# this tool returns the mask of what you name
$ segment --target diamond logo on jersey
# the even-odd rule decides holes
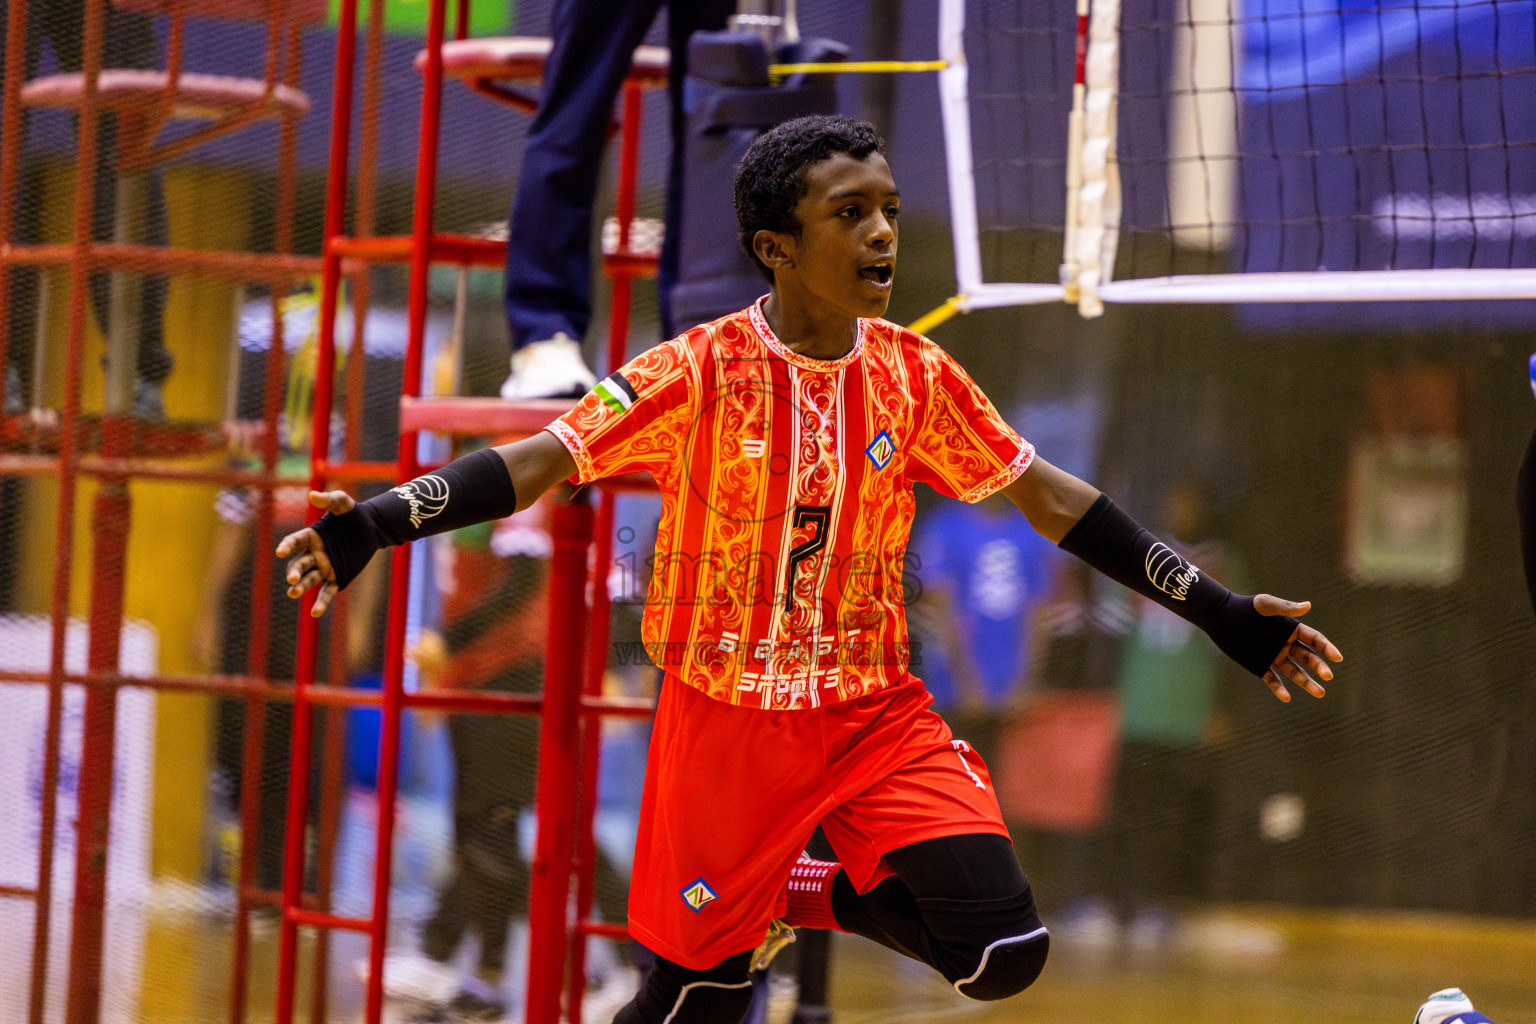
[[[622,413],[628,410],[638,398],[638,394],[628,380],[616,371],[598,383],[594,389],[601,401],[616,413]]]
[[[681,896],[690,908],[696,912],[701,911],[704,906],[718,898],[718,894],[700,877],[680,891]]]
[[[888,434],[885,430],[881,430],[866,449],[866,453],[877,470],[883,470],[895,453],[895,446]]]

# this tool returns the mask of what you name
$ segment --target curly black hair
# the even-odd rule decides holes
[[[805,179],[807,168],[840,152],[861,160],[875,152],[884,153],[884,141],[870,123],[836,115],[811,115],[784,122],[755,139],[738,164],[734,181],[734,199],[740,244],[771,285],[774,273],[758,258],[752,243],[759,230],[796,233],[801,229],[793,210],[807,192]]]

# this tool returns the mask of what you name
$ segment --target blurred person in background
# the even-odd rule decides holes
[[[1116,681],[1120,710],[1120,743],[1111,831],[1112,897],[1128,943],[1152,949],[1171,938],[1175,923],[1168,897],[1188,887],[1200,868],[1194,861],[1206,847],[1215,803],[1214,785],[1215,749],[1230,737],[1231,727],[1218,708],[1220,690],[1229,673],[1226,659],[1187,621],[1142,597],[1131,596],[1131,625],[1123,648]],[[1246,574],[1231,550],[1212,533],[1207,495],[1198,484],[1185,478],[1169,487],[1161,519],[1169,545],[1183,558],[1240,589],[1246,585]]]
[[[260,493],[251,486],[229,486],[218,491],[213,505],[218,521],[202,583],[199,607],[211,610],[189,639],[191,661],[202,670],[240,677],[251,673],[252,595],[255,573],[255,536]],[[244,775],[247,704],[245,698],[220,698],[215,705],[214,765],[210,776],[210,818],[214,823],[214,854],[207,869],[212,881],[234,885],[241,842],[240,806]],[[287,701],[268,701],[263,712],[254,880],[258,888],[276,892],[282,885],[293,705]],[[377,621],[389,571],[382,564],[360,575],[347,619],[346,648],[349,668],[360,671],[378,660]],[[281,684],[291,683],[295,673],[299,621],[286,602],[282,566],[274,561],[268,575],[269,598],[265,652],[265,678]],[[303,481],[309,468],[307,420],[289,419],[277,426],[284,445],[276,467],[278,476]],[[305,484],[275,487],[273,494],[273,532],[278,535],[304,526],[307,509]],[[254,436],[236,433],[231,464],[236,468],[259,469]],[[317,665],[328,665],[331,631],[321,630]],[[311,825],[318,819],[318,801],[310,801]],[[317,751],[323,729],[315,729]],[[285,423],[300,423],[292,434]]]
[[[1018,716],[1024,724],[1031,707],[1053,696],[1100,697],[1106,718],[1114,716],[1114,682],[1125,636],[1132,624],[1130,609],[1121,595],[1096,586],[1098,579],[1085,563],[1074,561],[1057,561],[1047,596],[1033,616],[1029,681],[1026,688],[1031,700]],[[1060,908],[1051,933],[1065,941],[1096,945],[1111,944],[1118,935],[1118,925],[1108,899],[1108,837],[1103,821],[1047,828],[1042,825],[1010,825],[1016,839],[1028,850],[1027,857],[1041,881],[1042,896]],[[1050,752],[1028,749],[1003,754],[1004,764],[1011,764],[1014,756],[1029,763]],[[1111,780],[1107,767],[1102,773],[1102,791],[1107,793]],[[1026,738],[1014,730],[1014,742]],[[1006,731],[1003,743],[1011,747]]]
[[[922,676],[937,708],[951,724],[956,736],[971,744],[988,764],[994,763],[998,731],[1005,715],[1024,695],[1030,661],[1030,617],[1046,593],[1053,563],[1061,559],[1055,546],[1035,532],[1006,498],[997,494],[977,504],[949,503],[929,513],[912,546],[918,557],[912,568],[922,585],[921,595],[908,609],[911,633],[921,642]]]
[[[164,420],[163,385],[174,363],[164,344],[164,315],[168,282],[162,275],[136,274],[138,290],[132,415],[155,421]],[[84,0],[28,0],[23,82],[37,76],[45,40],[60,71],[77,74],[83,70]],[[102,69],[152,69],[158,66],[158,36],[152,15],[118,10],[108,1],[104,12]],[[11,314],[4,406],[7,413],[21,412],[28,402],[22,376],[34,363],[25,346],[33,342],[35,327],[27,321],[27,310],[42,318],[46,311],[36,309],[36,270],[17,270]],[[119,118],[109,111],[100,116],[93,181],[92,241],[113,241],[119,206]],[[130,221],[142,217],[142,235],[125,240],[161,246],[169,240],[161,170],[147,170],[142,210],[128,211]],[[25,173],[20,190],[13,242],[42,241],[43,184],[40,173]],[[90,308],[102,335],[111,333],[111,275],[100,271],[89,278]],[[9,8],[9,0],[0,0],[0,22]],[[0,51],[0,74],[4,74],[4,53]],[[23,107],[22,134],[26,133],[26,111]]]
[[[504,398],[516,400],[582,395],[597,382],[584,360],[581,346],[591,319],[591,248],[593,208],[616,98],[630,67],[634,51],[643,41],[664,0],[558,0],[551,19],[553,47],[545,65],[540,106],[530,129],[510,217],[504,298],[512,340],[511,373],[500,391]],[[681,326],[671,323],[669,293],[677,276],[685,130],[683,84],[687,71],[687,41],[692,32],[722,30],[736,9],[735,0],[665,0],[670,58],[668,86],[672,146],[665,200],[665,229],[657,280],[663,338],[671,338]]]
[[[419,1020],[496,1021],[508,1015],[504,987],[509,929],[514,917],[526,916],[530,874],[522,847],[521,816],[535,800],[539,719],[525,714],[459,713],[447,716],[453,763],[453,858],[451,876],[438,892],[436,909],[422,931],[420,955],[407,951],[391,952],[384,969],[387,993],[421,1003]],[[460,529],[434,542],[434,571],[440,603],[440,627],[424,631],[413,653],[424,689],[535,694],[542,690],[548,602],[548,571],[552,542],[546,527],[544,502],[511,517]],[[624,921],[626,884],[599,846],[596,893],[605,920]],[[462,942],[472,932],[478,940],[478,958],[471,973],[462,974],[452,965]]]

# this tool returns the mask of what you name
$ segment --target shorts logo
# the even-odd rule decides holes
[[[424,521],[441,513],[448,502],[450,486],[444,479],[435,475],[429,474],[392,488],[392,492],[409,504],[409,518],[413,527],[419,528]]]
[[[1145,561],[1146,574],[1150,582],[1162,592],[1175,600],[1181,601],[1186,600],[1191,589],[1200,578],[1200,569],[1185,560],[1166,545],[1156,541],[1148,551]]]
[[[690,908],[697,913],[707,904],[717,899],[719,895],[700,877],[680,891],[680,895]]]
[[[628,380],[619,373],[615,372],[597,384],[594,391],[602,402],[614,412],[620,414],[628,410],[638,398],[638,394]]]
[[[866,449],[866,453],[877,470],[883,470],[895,453],[895,446],[887,432],[883,428]]]

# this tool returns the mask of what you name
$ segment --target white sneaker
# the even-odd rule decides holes
[[[1469,998],[1459,988],[1449,988],[1433,993],[1419,1009],[1414,1020],[1414,1024],[1492,1024],[1487,1017],[1475,1011]]]
[[[611,1024],[615,1014],[632,1000],[639,989],[640,977],[638,970],[632,967],[613,970],[603,981],[601,987],[587,990],[582,1002],[582,1019],[585,1024]]]
[[[772,973],[768,979],[768,1002],[766,1014],[766,1024],[792,1024],[798,1008],[799,985],[796,978],[784,973]]]
[[[1120,923],[1109,905],[1101,899],[1083,899],[1075,902],[1065,910],[1059,919],[1050,925],[1051,938],[1092,948],[1107,948],[1113,946],[1119,941],[1121,933]]]
[[[597,382],[594,373],[584,364],[580,342],[561,332],[551,338],[527,344],[513,353],[510,360],[511,373],[500,389],[501,397],[508,400],[524,400],[555,397],[577,397],[589,391]]]
[[[1174,934],[1175,923],[1171,913],[1157,907],[1140,911],[1125,929],[1124,936],[1127,943],[1135,949],[1146,951],[1159,949],[1168,944]]]
[[[383,993],[388,998],[410,1000],[425,1003],[447,1003],[459,991],[461,979],[458,970],[415,951],[386,952],[383,965]],[[370,966],[366,959],[357,961],[354,966],[357,977],[366,985]]]

